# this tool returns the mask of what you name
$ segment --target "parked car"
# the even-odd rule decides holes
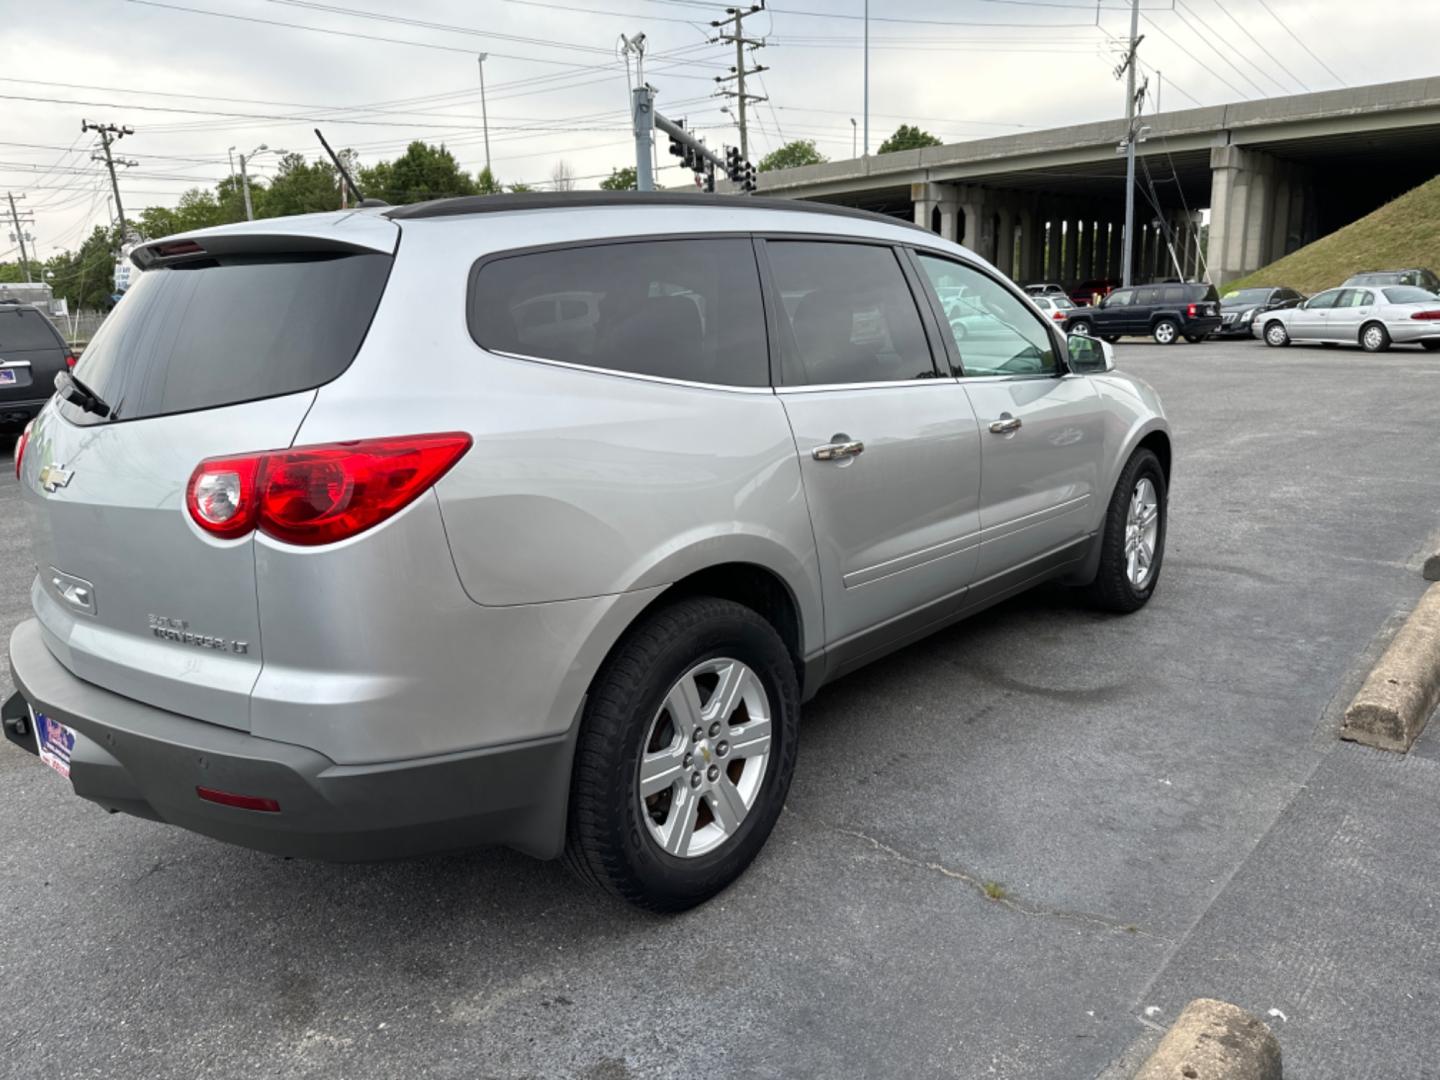
[[[1192,343],[1198,343],[1221,325],[1220,304],[1215,288],[1206,283],[1179,283],[1125,288],[1114,291],[1097,306],[1075,310],[1066,320],[1066,329],[1073,333],[1098,336],[1112,342],[1125,335],[1149,335],[1159,344],[1170,344],[1182,337]]]
[[[1368,352],[1383,352],[1394,344],[1418,344],[1428,351],[1440,350],[1440,297],[1419,286],[1395,285],[1376,288],[1338,288],[1321,292],[1297,307],[1268,313],[1255,321],[1253,333],[1276,348],[1295,342],[1337,345],[1358,345]]]
[[[1045,296],[1055,296],[1068,297],[1068,292],[1063,286],[1057,283],[1035,283],[1024,286],[1024,291],[1032,297]]]
[[[104,806],[281,855],[368,859],[500,842],[542,858],[565,855],[582,876],[645,908],[676,911],[710,898],[751,862],[780,814],[796,763],[799,706],[827,682],[1040,581],[1068,581],[1109,611],[1134,612],[1151,598],[1163,564],[1171,442],[1161,403],[1148,384],[1117,372],[1102,341],[1067,338],[995,269],[963,248],[893,219],[816,203],[700,195],[578,192],[469,198],[241,223],[139,245],[132,287],[18,449],[20,500],[32,525],[34,617],[15,628],[8,650],[17,693],[3,708],[5,735],[67,776],[76,794]],[[949,332],[938,290],[973,292],[1000,327],[973,340]]]
[[[54,391],[55,376],[76,362],[73,354],[51,321],[37,307],[13,301],[0,301],[0,428],[16,429],[22,426],[37,414]]]
[[[1216,337],[1251,337],[1254,321],[1269,311],[1286,309],[1297,306],[1306,298],[1296,291],[1287,287],[1257,287],[1244,289],[1224,295],[1221,300],[1222,323],[1215,333]]]
[[[1422,288],[1434,294],[1440,294],[1440,277],[1428,269],[1404,269],[1389,271],[1367,272],[1354,275],[1342,283],[1342,287],[1347,286],[1361,286],[1372,287],[1394,285],[1408,285]]]
[[[1091,306],[1111,293],[1116,288],[1122,283],[1109,279],[1093,279],[1081,283],[1069,292],[1069,297],[1076,306]]]
[[[1049,295],[1045,296],[1032,297],[1032,300],[1039,309],[1057,323],[1063,325],[1066,319],[1076,306],[1070,298],[1064,296]]]

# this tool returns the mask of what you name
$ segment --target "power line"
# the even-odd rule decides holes
[[[1193,52],[1185,47],[1168,33],[1162,26],[1149,16],[1141,13],[1146,23],[1154,29],[1184,54],[1194,59],[1203,69],[1228,88],[1240,98],[1245,99],[1247,95],[1217,72],[1206,64],[1194,57]]]
[[[1247,75],[1223,52],[1212,44],[1204,32],[1204,27],[1194,25],[1190,19],[1186,17],[1181,0],[1177,0],[1177,6],[1172,13],[1190,29],[1196,40],[1202,43],[1234,71],[1240,78],[1246,82],[1262,97],[1266,96],[1266,91],[1257,83]]]
[[[1265,0],[1259,0],[1260,4],[1283,29],[1329,74],[1342,86],[1347,86],[1346,82],[1307,45],[1280,17]]]
[[[1311,88],[1297,76],[1265,45],[1264,41],[1253,35],[1237,20],[1222,0],[1212,0],[1213,4],[1235,25],[1241,36],[1250,40],[1286,75],[1306,92],[1310,92]],[[1256,63],[1257,70],[1265,70]],[[1277,86],[1282,85],[1271,77]]]

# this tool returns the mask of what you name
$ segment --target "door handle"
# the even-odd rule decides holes
[[[857,440],[851,440],[845,435],[835,435],[831,443],[815,447],[812,451],[812,457],[818,461],[829,461],[857,456],[864,450],[864,442]]]
[[[1007,434],[1018,430],[1022,424],[1021,419],[1008,413],[1002,413],[1000,418],[990,423],[989,427],[990,433]]]

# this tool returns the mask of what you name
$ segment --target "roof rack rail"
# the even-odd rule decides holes
[[[384,215],[394,220],[409,220],[528,210],[569,209],[602,207],[677,206],[734,210],[749,209],[816,213],[875,221],[925,230],[911,221],[857,208],[819,202],[768,197],[719,195],[699,192],[634,192],[581,191],[577,192],[535,192],[446,198],[396,207]]]

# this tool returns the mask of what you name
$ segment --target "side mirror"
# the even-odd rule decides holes
[[[1113,349],[1109,343],[1088,335],[1072,334],[1067,338],[1070,371],[1079,374],[1089,374],[1102,373],[1113,370],[1115,366]]]

